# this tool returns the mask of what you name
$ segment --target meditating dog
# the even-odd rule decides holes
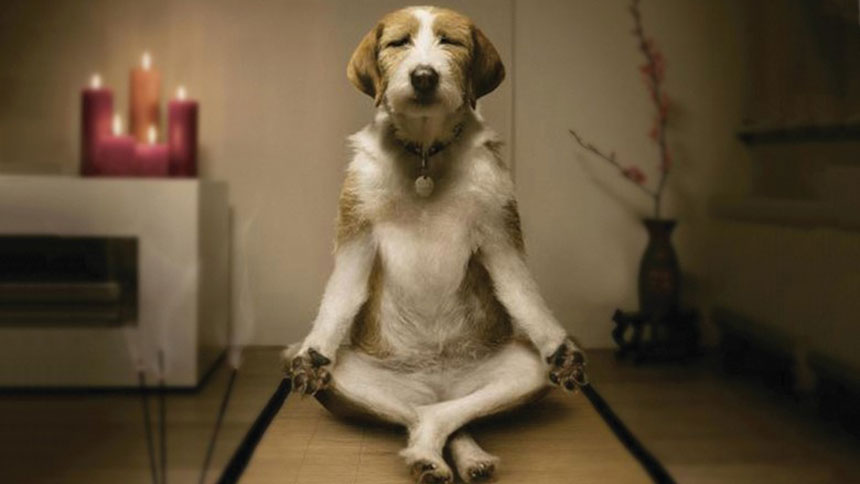
[[[444,8],[414,7],[389,13],[363,38],[348,63],[347,78],[361,91],[374,99],[376,110],[373,122],[349,138],[354,154],[346,170],[336,221],[335,265],[310,332],[302,343],[289,346],[282,355],[295,392],[315,395],[331,412],[362,415],[405,426],[409,434],[408,445],[401,453],[419,483],[452,483],[454,474],[442,455],[447,444],[455,469],[467,483],[492,477],[499,459],[482,450],[465,429],[472,420],[514,408],[543,394],[552,383],[573,391],[583,376],[584,355],[547,308],[525,263],[524,246],[511,176],[500,156],[501,141],[476,112],[476,100],[496,89],[506,72],[494,46],[467,17]]]

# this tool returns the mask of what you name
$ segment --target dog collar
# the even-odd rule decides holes
[[[418,195],[425,198],[432,194],[434,187],[433,179],[428,175],[430,158],[441,152],[456,141],[463,132],[464,123],[460,123],[455,126],[452,138],[446,142],[436,142],[431,145],[425,150],[422,145],[416,143],[400,140],[395,134],[394,139],[403,147],[405,151],[415,156],[420,158],[421,163],[419,176],[415,179],[415,190]]]

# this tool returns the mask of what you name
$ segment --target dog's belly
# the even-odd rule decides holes
[[[378,241],[379,253],[367,305],[355,322],[359,327],[353,333],[353,343],[365,350],[400,365],[415,366],[433,366],[446,362],[481,358],[510,339],[512,331],[509,316],[495,297],[489,275],[477,258],[468,221],[452,217],[447,219],[425,220],[420,224],[379,224],[373,228]]]

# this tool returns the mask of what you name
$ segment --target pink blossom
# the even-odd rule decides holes
[[[642,185],[646,180],[646,176],[639,168],[634,166],[630,166],[622,170],[623,175],[635,183]]]

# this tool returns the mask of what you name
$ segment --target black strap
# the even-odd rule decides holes
[[[206,480],[206,476],[211,462],[218,436],[228,405],[234,384],[239,369],[234,367],[231,371],[228,381],[219,409],[211,438],[208,445],[198,483],[205,484]]]
[[[674,480],[659,461],[648,451],[630,431],[591,384],[586,384],[580,387],[583,393],[601,417],[631,454],[638,460],[655,483],[662,484],[675,484]],[[245,469],[256,447],[273,419],[285,401],[291,389],[290,379],[284,378],[243,439],[218,481],[219,484],[231,484],[238,481]]]
[[[583,393],[598,413],[631,454],[638,460],[655,483],[662,484],[675,484],[674,480],[663,466],[641,443],[631,432],[592,385],[588,383],[580,387]]]
[[[141,399],[143,414],[143,419],[149,460],[150,472],[152,484],[158,484],[158,472],[156,463],[154,441],[153,431],[147,394],[145,372],[138,370],[139,391]]]
[[[264,408],[258,416],[233,455],[219,479],[218,484],[229,484],[237,482],[244,471],[264,433],[284,403],[290,392],[292,382],[287,378],[283,378]]]

